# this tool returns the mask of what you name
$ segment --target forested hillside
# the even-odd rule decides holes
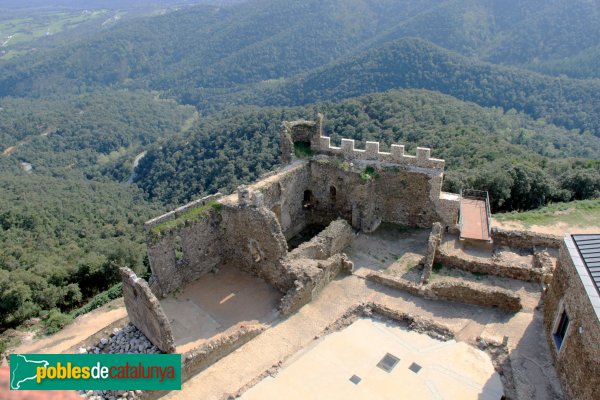
[[[318,111],[326,115],[325,130],[338,142],[341,136],[361,141],[372,140],[387,144],[402,143],[407,145],[407,151],[414,153],[417,146],[431,147],[433,156],[445,159],[447,164],[446,189],[457,193],[462,187],[476,187],[492,191],[495,210],[511,210],[535,208],[549,201],[591,197],[600,193],[600,163],[584,160],[600,155],[600,138],[562,129],[513,111],[506,113],[499,109],[485,108],[432,92],[422,91],[394,91],[335,103],[326,103],[294,108],[282,108],[234,109],[205,120],[179,140],[170,140],[152,148],[137,169],[137,182],[151,197],[170,202],[184,202],[201,193],[232,190],[238,185],[255,179],[278,163],[278,140],[281,121],[315,116]],[[516,195],[520,191],[528,192],[533,182],[541,187],[526,196]]]
[[[64,312],[79,306],[91,296],[109,287],[119,281],[118,266],[130,266],[143,274],[148,266],[144,264],[145,250],[145,237],[141,228],[143,222],[161,211],[160,207],[148,204],[140,191],[111,182],[96,182],[72,178],[68,179],[32,175],[15,177],[5,176],[0,177],[0,281],[0,327],[13,326],[46,310],[57,308]]]
[[[339,100],[364,94],[383,91],[394,88],[420,88],[437,91],[485,106],[501,107],[507,110],[513,108],[528,114],[534,118],[543,118],[557,125],[591,132],[600,136],[600,80],[585,81],[551,77],[512,68],[507,68],[462,57],[420,39],[402,39],[288,80],[263,84],[225,95],[215,96],[217,102],[227,103],[235,99],[240,103],[271,105],[279,104],[298,105],[325,100]],[[198,103],[212,100],[213,93],[207,92],[207,100],[199,99]]]

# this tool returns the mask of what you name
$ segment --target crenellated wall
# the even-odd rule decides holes
[[[416,151],[416,156],[405,154],[405,145],[392,144],[389,152],[381,152],[379,142],[366,141],[365,149],[356,149],[354,139],[341,139],[341,147],[332,146],[330,137],[322,136],[319,139],[319,144],[317,148],[320,153],[331,155],[339,155],[349,160],[355,160],[372,161],[389,164],[406,165],[422,168],[430,168],[443,171],[445,162],[443,159],[430,158],[431,149],[427,148],[418,147]]]

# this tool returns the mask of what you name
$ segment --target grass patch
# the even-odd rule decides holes
[[[380,177],[379,173],[375,170],[375,168],[371,166],[367,166],[364,171],[360,173],[360,178],[364,181],[366,181],[372,178],[376,179]]]
[[[600,226],[600,199],[594,200],[586,200],[563,203],[554,203],[538,209],[525,212],[517,212],[494,214],[494,218],[500,222],[509,221],[514,221],[519,222],[526,226],[537,225],[552,225],[563,222],[569,225],[578,226]]]
[[[161,232],[182,226],[189,222],[198,221],[206,218],[211,210],[220,210],[222,206],[221,204],[214,200],[204,205],[190,210],[189,210],[175,219],[166,221],[151,228],[151,231],[155,237],[159,236]]]
[[[304,142],[294,142],[294,154],[299,158],[309,158],[313,156],[314,155],[314,151],[310,148],[310,143]]]
[[[79,316],[87,313],[102,306],[107,303],[113,300],[122,296],[122,282],[116,284],[107,290],[98,294],[92,298],[92,300],[82,307],[78,309],[74,310],[70,313],[72,318],[75,318]]]
[[[479,272],[474,272],[473,271],[472,276],[473,274],[476,280],[481,280],[487,276],[489,274],[485,273]]]
[[[64,313],[57,309],[51,309],[46,318],[43,319],[43,324],[45,328],[45,334],[49,335],[57,332],[67,325],[72,321],[74,317],[70,314]]]
[[[430,277],[430,281],[438,277],[441,270],[442,270],[443,266],[441,263],[434,263],[432,267],[432,271]]]

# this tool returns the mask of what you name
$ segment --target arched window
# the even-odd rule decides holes
[[[330,186],[330,200],[333,202],[337,201],[336,200],[337,191],[334,185]]]
[[[314,205],[314,196],[312,192],[313,191],[307,190],[304,191],[303,200],[303,207],[307,209],[312,208]]]

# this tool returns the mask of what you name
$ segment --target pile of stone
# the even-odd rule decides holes
[[[158,354],[162,352],[148,340],[144,334],[133,325],[129,324],[121,329],[115,328],[108,338],[103,337],[95,346],[83,347],[79,348],[80,354]],[[109,400],[136,399],[141,392],[139,390],[133,391],[127,391],[123,390],[117,391],[95,391],[90,390],[78,392],[81,396],[90,400]]]

